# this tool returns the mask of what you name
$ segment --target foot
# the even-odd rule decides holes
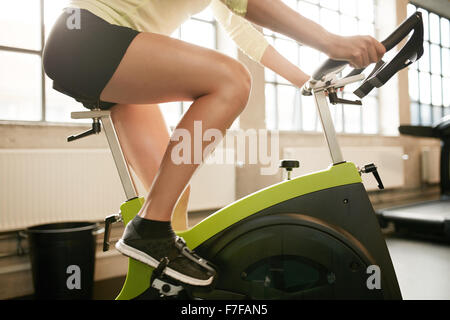
[[[183,248],[180,241],[174,234],[161,237],[161,234],[156,238],[141,236],[146,232],[142,230],[144,225],[151,220],[141,221],[146,219],[138,217],[128,223],[123,236],[116,244],[117,250],[123,254],[146,264],[154,268],[157,267],[162,259],[167,257],[170,260],[163,272],[166,276],[184,283],[195,286],[208,286],[213,282],[214,276],[213,270],[198,263],[195,259],[189,258],[189,251]]]

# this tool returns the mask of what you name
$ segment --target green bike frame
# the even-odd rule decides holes
[[[192,250],[216,234],[241,220],[246,218],[264,209],[299,196],[326,189],[340,186],[362,182],[361,177],[357,168],[353,163],[345,162],[340,164],[334,165],[325,170],[309,174],[290,180],[284,181],[253,193],[219,210],[188,230],[176,233],[185,239],[187,246]],[[149,287],[153,268],[129,257],[128,273],[123,287],[116,300],[126,300],[135,298],[145,292]],[[144,202],[144,198],[141,197],[132,199],[122,204],[121,209],[120,207],[122,219],[125,225],[138,213]]]

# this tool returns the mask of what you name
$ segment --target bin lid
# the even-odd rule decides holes
[[[88,231],[97,228],[98,224],[94,222],[59,222],[61,223],[56,223],[44,224],[30,227],[26,229],[26,233],[64,233],[69,232]]]

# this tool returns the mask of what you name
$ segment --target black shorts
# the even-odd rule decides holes
[[[73,23],[74,12],[67,10],[60,15],[52,29],[45,46],[43,56],[43,66],[46,73],[53,81],[53,88],[76,99],[89,109],[98,108],[109,109],[116,103],[100,101],[100,94],[113,75],[133,39],[140,33],[136,30],[111,24],[86,10],[79,9],[81,18],[78,25]],[[67,24],[69,17],[72,24]]]

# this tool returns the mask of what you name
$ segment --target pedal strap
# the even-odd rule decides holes
[[[165,269],[169,263],[171,261],[166,257],[165,257],[161,259],[158,265],[154,270],[152,273],[152,277],[151,282],[152,284],[154,280],[161,277]]]
[[[175,243],[176,247],[180,251],[181,255],[187,258],[207,270],[211,275],[215,277],[216,275],[216,271],[214,267],[206,260],[200,257],[187,247],[185,240],[181,237],[177,236]]]

